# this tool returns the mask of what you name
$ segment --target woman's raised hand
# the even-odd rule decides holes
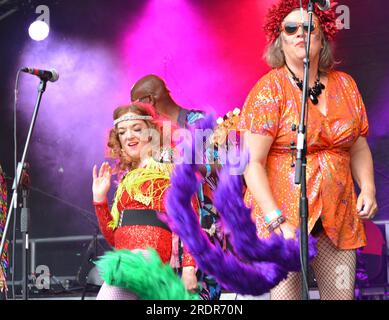
[[[93,170],[93,183],[92,187],[93,195],[93,201],[96,202],[101,202],[105,201],[111,185],[111,181],[112,169],[108,163],[109,162],[104,162],[101,166],[97,175],[97,167],[98,166],[94,165]]]

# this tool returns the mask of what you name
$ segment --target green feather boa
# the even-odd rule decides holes
[[[199,295],[191,293],[186,290],[182,281],[168,264],[163,264],[156,250],[149,248],[147,258],[140,252],[135,253],[128,250],[119,250],[108,252],[97,261],[96,264],[103,280],[109,285],[120,287],[136,294],[142,300],[199,300]]]

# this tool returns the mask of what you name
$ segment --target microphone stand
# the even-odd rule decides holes
[[[11,218],[13,211],[17,209],[17,192],[20,182],[22,173],[22,169],[24,166],[31,139],[32,133],[35,126],[36,121],[39,109],[42,96],[46,88],[47,80],[41,78],[40,83],[38,87],[38,94],[33,114],[23,152],[21,161],[18,164],[16,175],[14,179],[13,188],[13,193],[8,212],[4,229],[3,236],[1,240],[0,249],[0,256],[2,256],[4,250],[5,242]],[[26,293],[24,289],[23,295]]]
[[[28,300],[28,265],[29,243],[29,232],[30,214],[30,210],[28,207],[28,202],[29,190],[30,182],[28,172],[28,165],[29,164],[25,163],[25,168],[23,169],[22,182],[21,180],[22,192],[22,204],[20,225],[22,236],[22,243],[23,241],[22,250],[22,294],[23,300]]]
[[[301,110],[300,115],[300,122],[298,128],[296,152],[295,184],[301,184],[299,207],[300,225],[300,248],[302,277],[302,288],[303,300],[309,300],[308,275],[308,263],[309,259],[308,250],[308,203],[306,183],[307,145],[306,141],[307,133],[307,124],[306,124],[308,109],[308,97],[309,75],[310,60],[311,28],[313,20],[314,5],[312,1],[310,0],[307,8],[309,23],[307,37],[307,41],[305,46],[306,52],[306,57],[304,60],[304,73]],[[302,30],[303,36],[304,34],[304,30]]]
[[[83,285],[83,289],[82,293],[81,300],[84,300],[88,286],[88,282],[89,274],[94,265],[93,261],[97,258],[98,254],[97,251],[98,241],[97,239],[99,231],[97,228],[92,239],[89,244],[84,257],[77,274],[77,277],[79,284]]]

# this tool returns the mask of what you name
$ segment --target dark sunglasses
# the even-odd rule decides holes
[[[284,31],[286,34],[291,35],[295,34],[299,29],[302,25],[303,26],[304,32],[308,32],[308,28],[309,24],[306,20],[304,23],[294,22],[285,22],[281,27],[281,31]],[[315,22],[312,23],[311,32],[313,33],[317,30],[317,26]]]

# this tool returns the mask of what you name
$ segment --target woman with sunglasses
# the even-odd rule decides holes
[[[373,218],[377,210],[372,157],[366,138],[368,131],[368,121],[362,98],[352,77],[347,74],[333,69],[334,60],[330,43],[337,32],[334,3],[329,11],[321,11],[315,6],[313,18],[310,55],[308,113],[307,132],[307,193],[309,205],[308,231],[318,239],[318,253],[311,264],[316,277],[321,299],[353,299],[356,263],[356,249],[367,244],[362,220]],[[248,95],[241,116],[241,128],[246,130],[245,139],[250,152],[250,161],[245,173],[248,190],[245,196],[246,204],[252,207],[259,236],[268,237],[272,233],[281,234],[286,238],[293,238],[299,226],[299,206],[300,186],[294,184],[295,164],[296,127],[299,123],[305,50],[304,39],[307,35],[308,15],[306,11],[300,12],[300,0],[281,0],[271,7],[266,17],[264,28],[268,41],[265,57],[272,70],[260,79]],[[271,290],[271,299],[301,299],[301,273],[290,273],[287,279]],[[353,178],[361,190],[357,197],[354,189]],[[303,4],[306,9],[308,1],[304,0]]]

